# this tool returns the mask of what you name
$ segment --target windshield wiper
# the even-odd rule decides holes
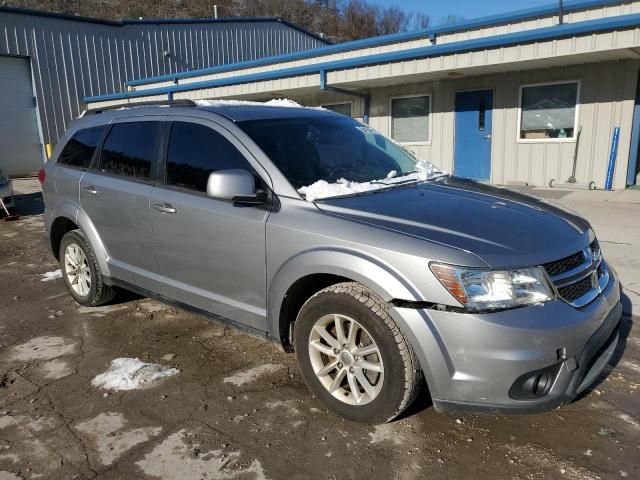
[[[401,185],[419,181],[416,179],[409,179],[405,180],[392,182],[387,182],[379,180],[375,180],[370,182],[372,184],[376,184],[388,186]],[[393,178],[397,178],[399,177],[395,177]],[[406,175],[401,175],[404,176]]]

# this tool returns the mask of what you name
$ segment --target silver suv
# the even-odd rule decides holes
[[[53,254],[60,261],[66,286],[77,303],[93,306],[111,301],[117,286],[185,306],[260,335],[296,355],[301,373],[312,392],[333,411],[352,420],[376,423],[390,421],[408,407],[426,382],[435,409],[513,413],[547,411],[571,400],[593,383],[616,347],[621,310],[619,281],[604,260],[590,224],[574,213],[526,195],[442,173],[376,131],[345,116],[327,110],[216,102],[205,106],[176,101],[167,105],[90,111],[71,125],[42,173],[46,226]]]

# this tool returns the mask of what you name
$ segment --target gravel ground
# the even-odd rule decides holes
[[[132,295],[122,295],[114,305],[91,309],[79,307],[66,292],[63,282],[54,272],[59,268],[44,243],[40,195],[36,192],[18,197],[19,222],[0,223],[0,479],[34,478],[173,479],[337,479],[364,478],[589,479],[640,478],[640,401],[640,330],[629,297],[623,322],[624,339],[611,367],[592,391],[576,402],[556,411],[534,416],[511,417],[435,414],[425,392],[403,419],[376,428],[345,421],[326,411],[304,386],[293,357],[260,340],[176,308]],[[92,384],[92,379],[108,370],[114,358],[132,358],[157,365],[140,370],[140,390],[108,391]],[[638,248],[634,254],[612,252],[612,257],[637,261]],[[158,370],[172,373],[156,380]],[[618,237],[616,243],[633,243]]]

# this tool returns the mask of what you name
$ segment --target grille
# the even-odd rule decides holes
[[[592,301],[601,291],[604,286],[608,281],[608,273],[601,259],[600,248],[598,241],[594,239],[586,249],[554,262],[547,263],[543,265],[557,288],[560,296],[575,307],[581,307]],[[586,277],[576,281],[570,279],[583,276],[597,267],[597,285],[592,284],[592,275],[586,275]]]
[[[582,251],[557,261],[548,263],[543,266],[551,277],[559,275],[569,271],[583,264],[585,260],[583,251]]]
[[[589,292],[594,289],[592,283],[591,276],[587,276],[587,277],[577,282],[558,289],[559,294],[568,302],[573,302]]]

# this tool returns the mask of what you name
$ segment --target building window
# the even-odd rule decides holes
[[[561,83],[521,86],[521,103],[519,123],[519,140],[560,140],[573,139],[576,133],[577,111],[579,88],[579,81]]]
[[[330,104],[322,105],[323,108],[330,110],[343,115],[351,117],[352,113],[352,105],[349,101],[348,103],[342,103]]]
[[[430,140],[430,96],[416,96],[412,97],[391,98],[391,137],[395,140],[402,143],[428,143]]]

